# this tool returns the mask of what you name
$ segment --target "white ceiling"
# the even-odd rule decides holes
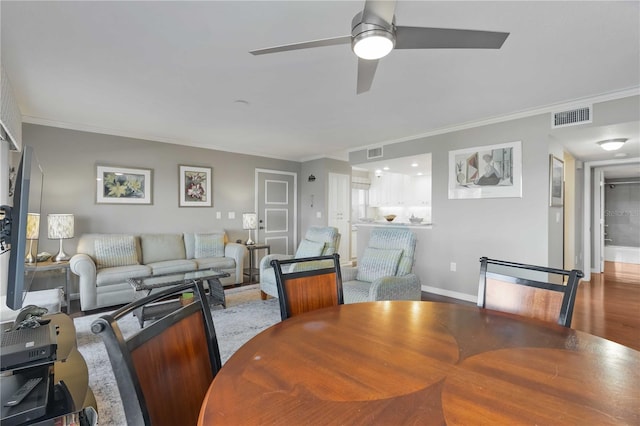
[[[259,56],[249,55],[249,50],[283,44],[349,34],[351,18],[363,8],[363,1],[242,1],[34,2],[0,1],[2,63],[9,77],[25,121],[29,122],[295,160],[307,160],[326,156],[346,159],[349,150],[403,140],[456,126],[592,98],[640,93],[640,2],[582,1],[531,1],[463,2],[399,1],[396,10],[397,25],[460,28],[511,32],[501,50],[397,50],[381,60],[370,92],[356,96],[356,60],[348,45],[327,47]],[[594,145],[604,135],[631,138],[621,152],[636,157],[640,151],[638,122],[615,127],[567,130],[558,138],[575,156],[586,161],[615,158]]]

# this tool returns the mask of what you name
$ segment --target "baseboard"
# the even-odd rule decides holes
[[[477,295],[471,295],[467,294],[439,288],[422,285],[421,288],[422,291],[435,294],[442,296],[449,297],[470,302],[477,303]]]

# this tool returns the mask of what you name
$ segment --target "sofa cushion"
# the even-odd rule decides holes
[[[192,260],[180,259],[175,260],[170,260],[158,262],[147,264],[150,268],[153,275],[168,274],[179,272],[193,271],[197,269],[197,264]]]
[[[94,241],[94,248],[96,264],[97,268],[103,268],[124,266],[140,264],[137,257],[135,239],[133,235],[111,235],[98,238]]]
[[[142,234],[140,238],[142,249],[143,264],[148,264],[170,260],[182,259],[186,259],[184,240],[182,234]]]
[[[224,234],[220,233],[212,233],[208,234],[195,234],[195,250],[194,257],[197,259],[215,257],[224,257],[224,251],[225,247],[224,240]]]
[[[316,257],[322,255],[323,250],[325,246],[325,243],[306,239],[303,239],[297,249],[295,256],[296,260],[297,259],[309,257]]]
[[[131,265],[127,266],[123,266],[99,269],[96,274],[96,284],[98,287],[111,285],[113,284],[126,283],[128,278],[137,278],[151,275],[151,268],[145,265]]]
[[[194,260],[197,264],[197,269],[205,269],[212,268],[217,270],[230,269],[235,268],[236,264],[234,258],[220,257],[210,257],[208,258],[201,258]]]
[[[359,260],[357,279],[359,281],[371,282],[379,278],[387,276],[395,276],[397,271],[399,262],[403,251],[402,249],[383,249],[368,247],[365,250],[361,260]]]

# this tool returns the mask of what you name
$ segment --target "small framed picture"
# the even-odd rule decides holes
[[[179,207],[212,207],[212,169],[208,167],[201,167],[181,165],[179,167]]]
[[[550,206],[563,206],[564,196],[564,162],[551,154],[550,159],[549,173],[550,173],[549,181],[550,187],[549,191],[550,197]]]
[[[117,166],[109,166],[97,165],[97,172],[96,203],[101,204],[152,204],[152,169],[119,167]]]

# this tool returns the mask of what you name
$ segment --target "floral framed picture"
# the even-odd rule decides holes
[[[97,165],[97,172],[96,203],[101,204],[152,204],[152,169],[136,168],[128,168],[122,167]]]
[[[200,167],[181,165],[179,167],[179,207],[212,207],[212,169],[207,167]]]

